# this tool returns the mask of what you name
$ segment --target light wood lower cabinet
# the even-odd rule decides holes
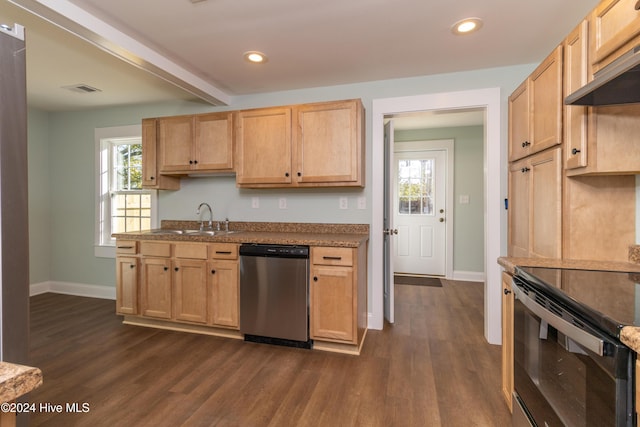
[[[310,287],[310,337],[315,340],[340,342],[359,345],[362,341],[366,326],[366,245],[359,248],[346,248],[312,247],[311,252]]]
[[[511,275],[503,271],[502,276],[503,299],[502,301],[502,390],[503,396],[508,406],[510,411],[512,411],[512,398],[514,383],[514,369],[513,365],[514,351],[513,331],[514,309],[514,297],[512,288]]]
[[[171,270],[172,264],[170,258],[143,258],[141,261],[142,268],[141,291],[141,314],[144,316],[163,319],[172,319],[172,274]]]
[[[138,314],[138,261],[138,257],[130,257],[116,256],[116,312],[120,314]]]
[[[233,261],[225,260],[215,260],[208,262],[209,276],[208,274],[209,310],[208,324],[218,326],[239,329],[239,267],[237,259]]]
[[[173,261],[173,319],[177,320],[205,324],[207,321],[207,266],[206,261],[202,260],[182,259],[177,259]]]

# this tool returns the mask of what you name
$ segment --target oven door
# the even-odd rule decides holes
[[[527,419],[532,425],[553,427],[558,426],[633,426],[632,378],[633,368],[633,355],[625,346],[589,327],[562,308],[556,305],[539,292],[521,288],[516,280],[513,287],[516,298],[514,309],[514,403],[514,425],[523,425],[522,421]]]

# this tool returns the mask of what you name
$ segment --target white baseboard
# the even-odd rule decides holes
[[[454,271],[452,280],[466,281],[477,282],[485,282],[485,272],[459,271]]]
[[[116,300],[116,294],[115,287],[65,282],[48,281],[30,285],[30,295],[32,296],[48,292],[96,298]]]

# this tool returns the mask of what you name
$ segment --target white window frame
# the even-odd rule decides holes
[[[124,126],[95,129],[95,169],[96,173],[95,192],[95,222],[94,253],[96,257],[115,258],[115,239],[111,239],[111,198],[109,184],[109,172],[110,164],[109,148],[115,140],[137,138],[141,138],[142,134],[141,125]],[[146,190],[151,196],[151,228],[157,228],[158,220],[157,190]]]

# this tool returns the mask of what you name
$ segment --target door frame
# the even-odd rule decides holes
[[[384,281],[382,268],[383,254],[383,174],[374,172],[383,170],[384,160],[384,143],[383,135],[384,117],[396,114],[434,110],[447,110],[467,108],[485,108],[484,145],[484,219],[485,253],[484,332],[486,340],[492,344],[501,344],[501,270],[496,260],[500,256],[503,231],[501,218],[504,214],[501,209],[502,166],[501,139],[501,113],[500,88],[481,89],[455,92],[430,94],[372,100],[372,177],[371,196],[372,200],[371,245],[371,292],[369,296],[371,303],[371,312],[368,326],[372,329],[382,329],[384,324],[383,299],[383,291]]]
[[[399,141],[395,142],[394,151],[393,149],[395,159],[395,153],[420,152],[441,151],[445,152],[446,173],[445,178],[445,202],[446,210],[445,215],[446,219],[445,226],[445,279],[453,279],[453,248],[454,204],[454,168],[455,162],[454,155],[455,143],[453,139],[439,139],[437,140]],[[390,183],[392,196],[397,198],[397,188],[391,181]],[[393,241],[392,246],[395,250],[395,244]],[[394,222],[394,227],[398,226]]]

